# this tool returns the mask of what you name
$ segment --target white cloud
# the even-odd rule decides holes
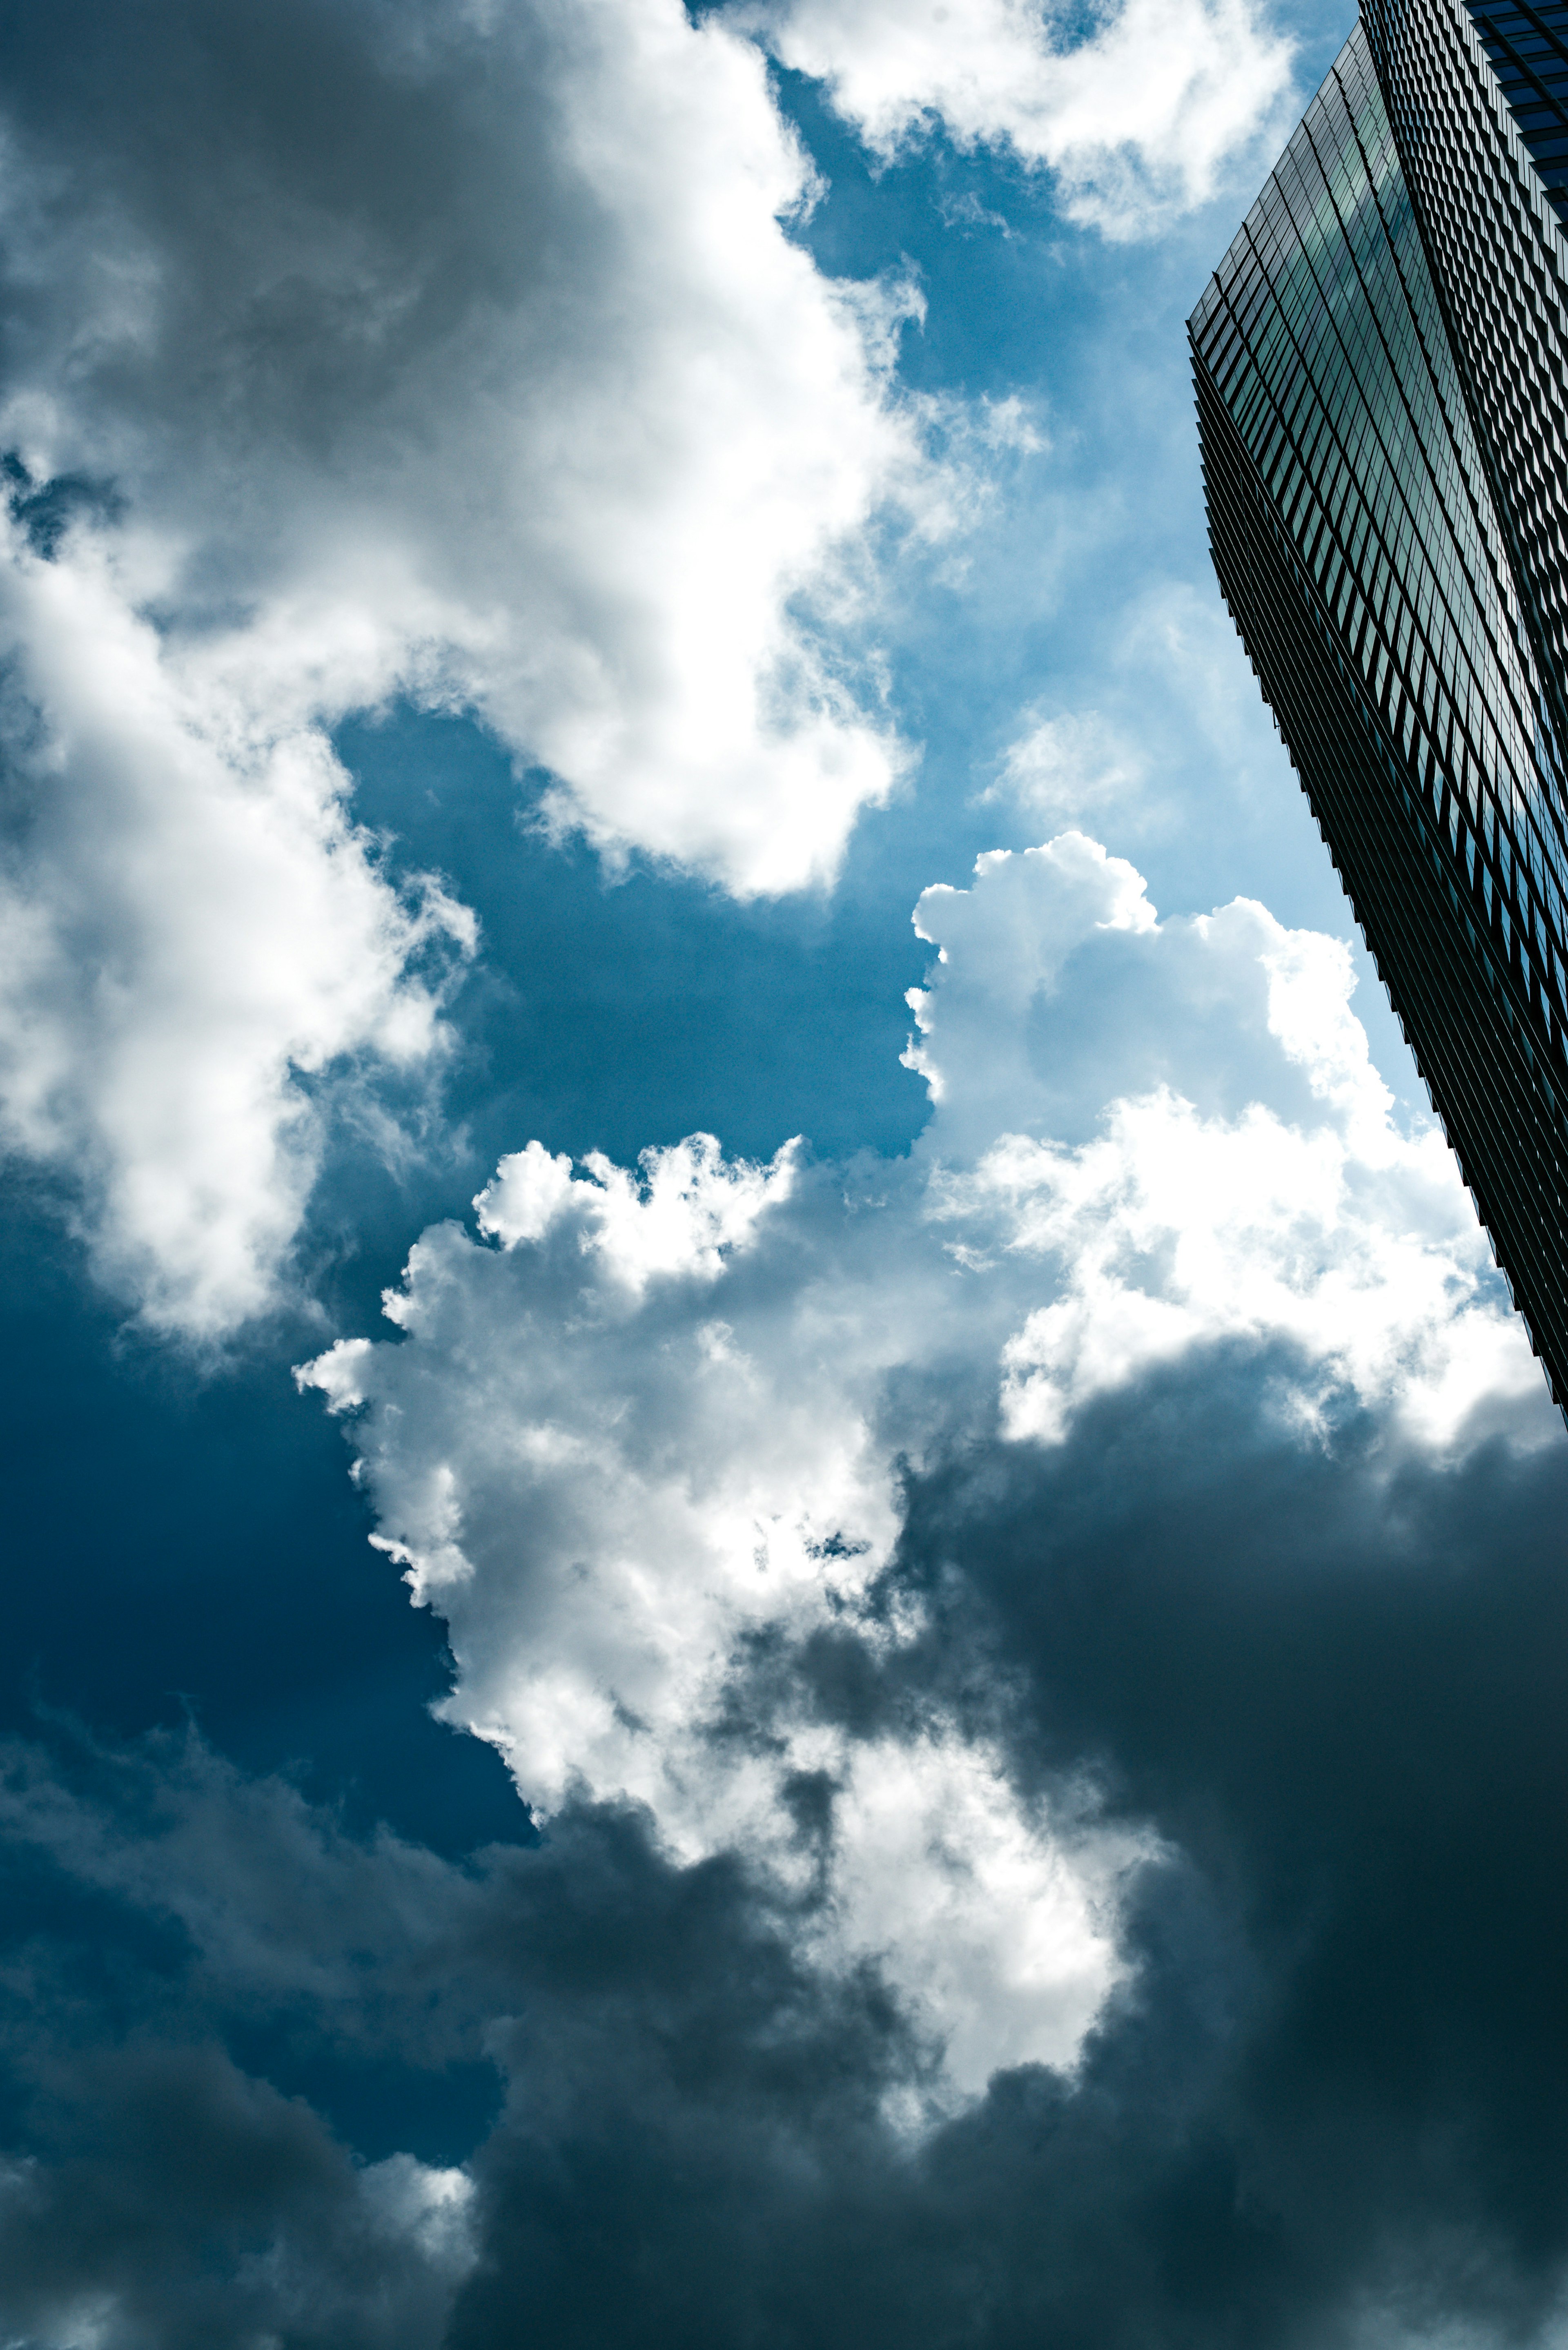
[[[962,0],[912,9],[893,0],[778,0],[751,12],[784,64],[826,82],[834,104],[876,151],[889,158],[938,119],[957,144],[1009,147],[1023,163],[1054,171],[1068,216],[1119,239],[1147,234],[1171,214],[1213,194],[1221,171],[1262,137],[1281,133],[1292,96],[1293,44],[1272,29],[1254,0],[1123,0],[1075,41],[1040,0]]]
[[[1012,1435],[1058,1440],[1082,1402],[1202,1343],[1231,1336],[1297,1346],[1315,1367],[1294,1407],[1311,1417],[1316,1381],[1348,1388],[1427,1443],[1449,1443],[1493,1409],[1542,1436],[1552,1426],[1542,1380],[1488,1264],[1486,1246],[1439,1128],[1401,1127],[1349,1003],[1355,979],[1348,950],[1335,939],[1282,927],[1262,905],[1241,899],[1211,916],[1158,924],[1134,868],[1070,834],[1043,849],[980,859],[975,890],[928,889],[916,921],[944,954],[936,989],[911,995],[921,1033],[908,1058],[927,1076],[939,1107],[927,1143],[943,1159],[929,1186],[928,1211],[952,1220],[956,1246],[972,1255],[978,1234],[1010,1263],[1036,1255],[1054,1270],[1051,1297],[1032,1306],[1002,1350],[1004,1423]]]
[[[1104,1910],[1130,1843],[1085,1835],[1010,1788],[998,1752],[936,1714],[869,1743],[815,1721],[794,1691],[760,1719],[754,1690],[739,1692],[753,1736],[720,1736],[742,1645],[753,1635],[795,1640],[840,1617],[859,1624],[867,1584],[888,1559],[898,1520],[880,1388],[890,1366],[925,1355],[950,1285],[940,1245],[919,1237],[918,1191],[885,1169],[906,1207],[830,1171],[725,1165],[709,1138],[644,1157],[642,1194],[603,1161],[576,1178],[536,1147],[504,1164],[477,1205],[502,1249],[480,1246],[454,1224],[425,1233],[388,1309],[405,1332],[400,1348],[344,1343],[305,1374],[340,1409],[373,1406],[358,1433],[386,1545],[421,1598],[445,1615],[462,1680],[452,1714],[501,1747],[526,1799],[547,1814],[578,1790],[645,1802],[682,1858],[736,1846],[802,1898],[814,1869],[781,1792],[792,1776],[824,1773],[838,1790],[828,1907],[809,1937],[830,1963],[877,1952],[925,2024],[946,2034],[952,2078],[972,2089],[996,2063],[1026,2057],[1068,2062],[1118,1968]]]
[[[164,68],[205,77],[216,120],[169,109],[155,124],[72,120],[80,152],[16,105],[14,229],[24,327],[0,418],[34,473],[112,477],[185,668],[259,723],[336,713],[400,688],[472,702],[524,757],[555,770],[561,820],[703,868],[742,891],[786,889],[830,874],[858,808],[885,795],[903,756],[806,609],[854,612],[868,523],[891,501],[940,494],[888,379],[907,290],[826,279],[782,225],[813,198],[813,169],[772,101],[759,52],[720,22],[693,26],[675,0],[500,10],[407,4],[264,16],[287,69],[257,87],[249,42],[263,27],[241,8],[203,32],[154,17]]]
[[[358,1055],[415,1064],[439,1041],[420,952],[462,921],[432,897],[400,903],[352,828],[323,729],[395,693],[476,711],[523,759],[553,771],[545,810],[614,857],[633,845],[753,895],[830,879],[860,809],[885,799],[908,763],[883,709],[867,628],[883,526],[940,534],[953,521],[956,476],[934,467],[891,373],[908,289],[829,281],[786,232],[815,185],[751,40],[666,0],[492,9],[462,0],[198,12],[159,6],[112,25],[67,0],[10,78],[0,117],[8,328],[0,435],[22,465],[0,566],[7,656],[6,748],[27,800],[6,853],[5,1095],[9,1142],[82,1172],[101,1268],[164,1326],[211,1334],[273,1295],[312,1175],[312,1117],[299,1084]]]
[[[787,1148],[768,1170],[725,1161],[709,1137],[645,1156],[639,1179],[597,1159],[579,1172],[536,1143],[507,1160],[478,1202],[481,1235],[447,1223],[423,1234],[388,1306],[401,1343],[342,1342],[300,1375],[347,1413],[383,1544],[448,1623],[459,1676],[448,1711],[502,1749],[526,1799],[548,1812],[578,1790],[644,1802],[682,1856],[734,1846],[804,1898],[814,1863],[786,1799],[791,1780],[816,1773],[836,1791],[826,1908],[802,1928],[828,1961],[876,1952],[915,2012],[946,2038],[950,2078],[964,2088],[1023,2056],[1067,2063],[1116,1973],[1116,1886],[1137,1846],[1096,1826],[1091,1790],[1043,1802],[1009,1781],[1002,1722],[975,1726],[919,1705],[858,1735],[821,1718],[798,1679],[759,1677],[754,1659],[836,1627],[891,1655],[919,1627],[867,1604],[898,1527],[897,1461],[926,1458],[961,1428],[1057,1443],[1086,1401],[1216,1338],[1289,1346],[1303,1367],[1278,1371],[1282,1409],[1314,1442],[1332,1392],[1349,1392],[1382,1416],[1390,1447],[1466,1444],[1485,1426],[1532,1443],[1552,1430],[1552,1411],[1439,1135],[1399,1127],[1349,1005],[1353,967],[1337,941],[1285,929],[1245,899],[1204,919],[1159,922],[1134,868],[1072,834],[1041,849],[981,858],[971,889],[928,889],[916,920],[939,948],[910,1055],[936,1096],[931,1122],[910,1159],[807,1166]]]
[[[1078,824],[1097,814],[1103,821],[1108,808],[1120,813],[1127,803],[1137,799],[1147,769],[1143,752],[1096,710],[1054,714],[1025,713],[1026,731],[1005,749],[996,782],[981,796],[982,801],[1007,800],[1026,815],[1062,824]]]
[[[359,2174],[360,2193],[390,2240],[413,2248],[437,2277],[459,2283],[476,2265],[478,2254],[473,2228],[473,2181],[461,2168],[431,2166],[406,2153],[397,2153],[366,2168]]]
[[[645,1154],[639,1180],[597,1152],[584,1159],[589,1180],[575,1181],[566,1155],[549,1156],[536,1141],[501,1160],[495,1178],[473,1201],[481,1232],[507,1246],[542,1241],[559,1219],[579,1222],[579,1248],[595,1255],[617,1282],[639,1295],[656,1274],[680,1274],[713,1280],[723,1271],[725,1251],[745,1244],[763,1211],[790,1195],[798,1140],[784,1146],[769,1170],[724,1160],[716,1139],[700,1134],[670,1149]]]
[[[99,1273],[138,1300],[149,1325],[205,1338],[267,1305],[317,1170],[322,1118],[299,1082],[362,1054],[407,1069],[427,1060],[443,1038],[426,950],[472,948],[473,921],[428,880],[405,896],[390,888],[344,809],[348,780],[318,732],[301,728],[244,743],[226,739],[228,713],[188,690],[162,656],[155,630],[128,607],[104,550],[84,546],[70,563],[46,563],[12,542],[0,563],[0,657],[42,726],[40,738],[12,743],[13,800],[26,797],[24,845],[0,868],[0,1136],[10,1148],[66,1169],[76,1180]]]

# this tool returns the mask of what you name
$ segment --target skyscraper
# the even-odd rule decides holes
[[[1363,0],[1363,14],[1189,320],[1211,546],[1220,586],[1560,1406],[1568,1404],[1568,0]]]

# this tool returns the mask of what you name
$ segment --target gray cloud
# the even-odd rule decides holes
[[[854,2134],[780,2097],[773,2132],[734,2040],[721,2068],[667,2017],[655,2103],[629,2058],[601,2049],[592,2095],[559,2137],[530,2124],[527,2087],[479,2163],[490,2262],[465,2289],[452,2338],[475,2349],[520,2338],[602,2343],[1236,2344],[1551,2340],[1568,2255],[1562,2015],[1564,1616],[1561,1532],[1568,1460],[1562,1446],[1523,1462],[1496,1447],[1451,1470],[1386,1456],[1376,1426],[1354,1415],[1322,1449],[1290,1440],[1260,1406],[1273,1365],[1240,1349],[1096,1405],[1059,1454],[980,1450],[913,1483],[898,1575],[944,1597],[919,1679],[929,1691],[1004,1656],[1028,1676],[1012,1730],[1021,1767],[1049,1773],[1092,1760],[1115,1802],[1163,1832],[1169,1857],[1143,1874],[1127,1920],[1137,1970],[1107,2009],[1072,2081],[1033,2067],[997,2075],[985,2099],[918,2144]],[[843,1658],[819,1701],[840,1708]],[[730,2097],[741,2116],[714,2144]]]
[[[438,2343],[454,2275],[467,2261],[429,2175],[413,2164],[357,2168],[308,2107],[244,2074],[213,2044],[132,2040],[39,2065],[28,2157],[0,2181],[0,2296],[8,2324],[30,2341],[122,2345],[248,2345],[270,2340],[378,2350]]]
[[[731,1856],[677,1865],[636,1811],[568,1806],[538,1848],[494,1848],[459,1869],[387,1839],[357,1842],[279,1785],[246,1781],[197,1746],[13,1763],[7,1850],[40,1855],[94,1917],[12,1899],[5,1983],[26,2000],[26,2067],[9,2033],[4,2318],[24,2338],[62,2343],[63,2296],[99,2297],[103,2343],[444,2341],[473,2350],[519,2344],[1125,2345],[1551,2342],[1568,2254],[1568,2046],[1560,2022],[1568,1587],[1561,1573],[1568,1448],[1482,1446],[1449,1466],[1390,1441],[1386,1421],[1349,1406],[1325,1440],[1303,1442],[1269,1408],[1287,1358],[1230,1346],[1096,1400],[1054,1451],[971,1442],[909,1482],[886,1600],[919,1596],[930,1613],[922,1641],[883,1648],[852,1625],[737,1667],[736,1717],[766,1727],[769,1683],[788,1682],[792,1704],[868,1736],[915,1704],[981,1710],[1026,1785],[1092,1768],[1111,1811],[1162,1839],[1124,1904],[1131,1972],[1090,2033],[1075,2074],[1017,2067],[950,2119],[910,2130],[892,2093],[919,2093],[931,2059],[877,1966],[820,1968],[800,1934],[805,1910]],[[398,2176],[356,2164],[323,2115],[357,2038],[374,2045],[394,2139],[399,2102],[462,2052],[487,2055],[506,2084],[500,2120],[471,2147],[472,2269],[385,2225]],[[831,1835],[834,1790],[801,1788],[802,1827]],[[265,2017],[288,2020],[264,2062],[254,2033]]]

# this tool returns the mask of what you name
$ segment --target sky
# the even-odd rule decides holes
[[[1316,0],[1128,0],[1054,13],[1014,0],[93,0],[1,7],[0,1091],[10,1468],[0,1711],[0,2342],[10,2350],[1479,2350],[1568,2342],[1568,2033],[1564,2030],[1568,1444],[1210,572],[1183,320],[1352,21]]]

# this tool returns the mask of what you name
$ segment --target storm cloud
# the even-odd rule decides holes
[[[956,2114],[921,2108],[934,2058],[876,1960],[823,1968],[802,1938],[814,1902],[724,1855],[680,1865],[637,1809],[568,1804],[540,1844],[492,1848],[456,1866],[388,1837],[354,1839],[278,1783],[249,1783],[196,1744],[83,1758],[57,1741],[8,1759],[8,1841],[40,1870],[30,1906],[13,1902],[8,1972],[25,1971],[36,2006],[26,2054],[10,2039],[5,2322],[51,2342],[91,2307],[98,2341],[360,2341],[1024,2344],[1546,2339],[1568,2252],[1561,1989],[1565,1617],[1561,1538],[1568,1462],[1559,1444],[1521,1457],[1497,1440],[1439,1467],[1356,1409],[1307,1443],[1269,1408],[1288,1358],[1233,1346],[1096,1401],[1055,1451],[976,1442],[910,1481],[883,1596],[929,1611],[923,1638],[890,1655],[850,1627],[751,1663],[753,1698],[784,1668],[820,1718],[866,1731],[922,1704],[981,1712],[1023,1788],[1092,1778],[1100,1804],[1145,1843],[1119,1920],[1128,1969],[1070,2068],[1006,2067]],[[433,2164],[388,2155],[384,2131],[422,2108],[414,2084],[452,2082],[454,2064],[494,2067],[497,2119]],[[92,1963],[58,1929],[67,1898],[95,1903]],[[381,2070],[376,2129],[351,2095],[367,2047]],[[832,1836],[832,1789],[818,1791],[815,1834]]]

